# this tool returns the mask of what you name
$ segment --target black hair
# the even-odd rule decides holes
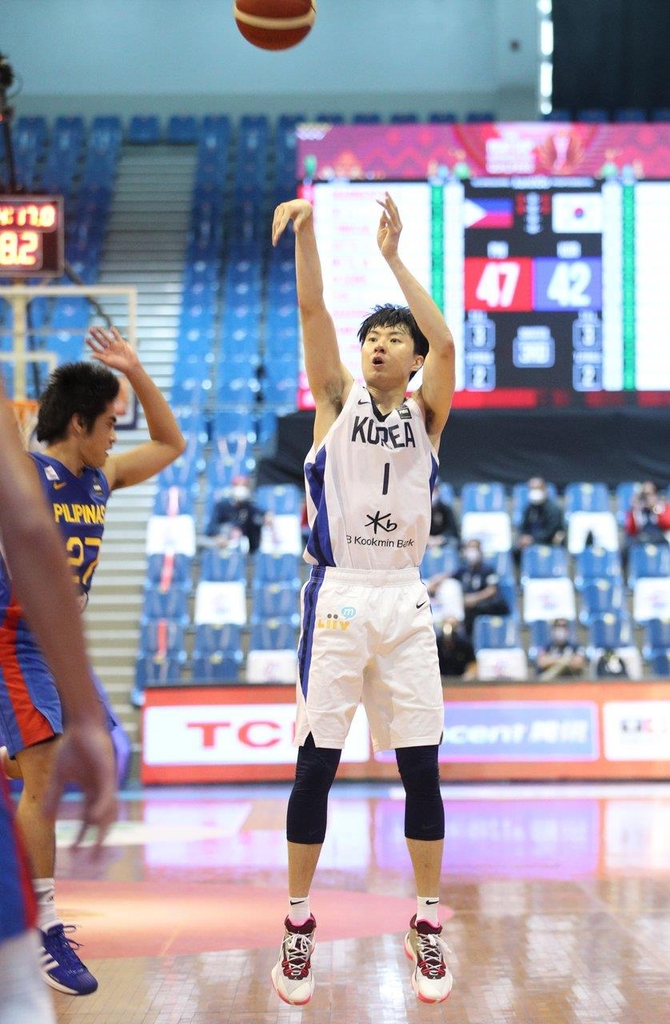
[[[88,434],[93,428],[95,421],[118,396],[120,386],[118,378],[106,367],[88,362],[64,363],[53,371],[40,398],[36,432],[38,442],[52,443],[66,439],[69,424],[74,415],[80,416]]]
[[[420,329],[409,307],[389,303],[375,306],[373,312],[362,322],[357,335],[361,346],[370,330],[380,327],[402,327],[412,338],[414,346],[414,353],[425,357],[429,351],[429,344],[428,340]]]

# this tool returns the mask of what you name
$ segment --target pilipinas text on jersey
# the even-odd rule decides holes
[[[98,563],[105,522],[106,506],[109,495],[109,485],[103,473],[96,469],[85,468],[81,476],[75,476],[60,462],[41,452],[31,452],[31,456],[37,465],[43,490],[56,522],[64,538],[68,560],[74,579],[83,595],[87,595]]]

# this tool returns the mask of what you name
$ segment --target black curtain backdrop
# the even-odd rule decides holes
[[[553,74],[553,106],[574,109],[592,107],[614,108],[632,106],[648,108],[670,106],[670,3],[666,0],[553,0],[554,39]]]
[[[670,413],[667,409],[641,410],[632,408],[606,412],[581,411],[493,412],[456,411],[451,415],[442,437],[440,452],[440,478],[450,482],[458,489],[467,481],[500,481],[509,486],[539,474],[562,489],[571,481],[602,481],[612,488],[622,481],[650,479],[665,488],[670,484]],[[313,412],[299,412],[279,419],[276,451],[259,461],[258,483],[303,483],[303,460],[311,445]]]

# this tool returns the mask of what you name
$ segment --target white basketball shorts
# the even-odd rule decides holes
[[[298,652],[297,711],[295,743],[301,746],[311,731],[316,746],[342,749],[358,704],[364,704],[375,751],[440,743],[444,721],[444,706],[435,635],[429,598],[417,568],[394,570],[361,570],[314,566],[301,594],[302,628]]]

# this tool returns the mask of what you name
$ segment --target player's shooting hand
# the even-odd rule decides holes
[[[55,816],[62,793],[67,784],[73,783],[83,791],[83,801],[81,827],[73,845],[78,846],[89,828],[94,830],[94,851],[99,852],[103,841],[118,813],[116,791],[114,751],[109,733],[104,725],[90,722],[67,726],[59,746],[49,788],[44,801],[44,813]]]
[[[300,227],[312,217],[312,205],[305,199],[295,199],[278,205],[275,210],[272,227],[272,243],[275,247],[288,224],[292,221],[295,232],[299,231]]]
[[[139,359],[135,350],[122,336],[118,330],[113,327],[109,330],[98,327],[92,327],[89,331],[89,335],[86,339],[86,343],[92,353],[93,357],[110,368],[118,370],[126,375],[139,365]]]
[[[397,207],[389,194],[385,193],[384,200],[376,200],[383,210],[377,232],[377,243],[383,257],[387,260],[397,254],[399,238],[402,230],[402,224]]]

